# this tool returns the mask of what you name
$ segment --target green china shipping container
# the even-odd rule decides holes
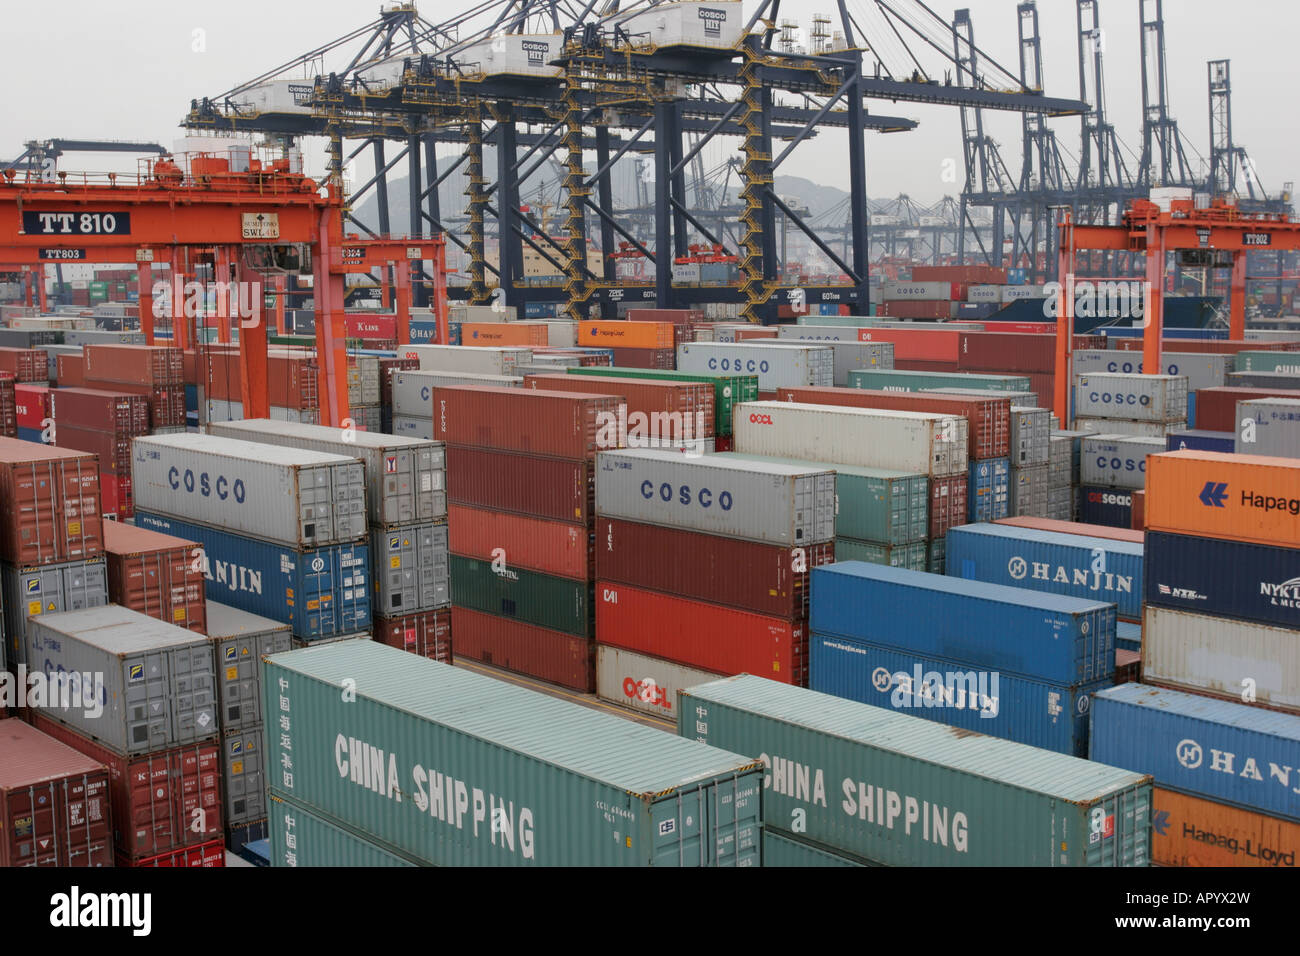
[[[586,638],[594,637],[594,608],[591,582],[558,577],[517,567],[494,570],[492,563],[453,554],[450,559],[451,596],[454,604],[491,614]]]
[[[293,801],[365,840],[416,862],[438,865],[759,866],[762,768],[756,761],[373,642],[352,641],[271,656],[265,660],[265,704],[272,733],[268,740],[271,796]]]
[[[927,372],[888,370],[856,370],[850,373],[848,384],[852,388],[910,392],[957,387],[1004,392],[1030,392],[1030,381],[1027,377],[981,374],[962,372]]]
[[[927,571],[929,547],[925,541],[903,545],[889,546],[877,543],[849,538],[837,537],[835,544],[835,556],[837,561],[861,561],[919,571]]]
[[[893,866],[1147,866],[1150,860],[1152,777],[951,727],[930,721],[745,674],[678,691],[678,731],[681,736],[737,752],[755,755],[765,764],[763,823],[848,854]]]
[[[756,401],[758,397],[758,375],[710,375],[686,372],[627,368],[623,367],[575,367],[562,370],[569,374],[596,376],[637,378],[655,380],[689,382],[701,382],[713,384],[715,389],[715,435],[721,437],[733,435],[732,418],[733,406],[738,403]]]
[[[269,800],[270,862],[271,867],[413,867],[417,865],[332,824],[303,807],[278,797]]]
[[[785,868],[864,867],[872,864],[836,854],[828,850],[803,841],[765,826],[763,830],[763,867]]]

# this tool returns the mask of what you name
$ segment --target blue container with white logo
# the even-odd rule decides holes
[[[1010,458],[974,460],[969,464],[967,516],[970,520],[976,522],[987,522],[1008,517],[1010,492]]]
[[[207,596],[222,603],[290,625],[294,637],[307,642],[371,630],[369,547],[362,543],[299,550],[152,513],[136,511],[136,526],[203,544]]]
[[[1300,550],[1233,541],[1148,531],[1145,538],[1149,554],[1144,597],[1149,605],[1300,630]]]
[[[1141,619],[1143,580],[1143,546],[1139,544],[1007,525],[970,525],[949,529],[946,538],[946,572],[950,576],[1116,604],[1119,618],[1136,621]]]
[[[1171,433],[1166,436],[1166,451],[1190,450],[1197,451],[1206,451],[1230,454],[1235,453],[1235,434],[1231,432],[1220,432],[1195,429]]]
[[[810,689],[960,728],[1074,756],[1086,757],[1090,695],[1113,684],[1112,676],[1083,685],[1060,685],[995,671],[973,669],[970,665],[845,638],[813,633],[810,640]]]
[[[811,570],[810,632],[850,639],[1050,682],[1081,684],[1108,678],[1114,670],[1115,605],[867,563],[843,562]]]
[[[412,319],[409,323],[409,344],[433,344],[437,337],[437,327],[436,322],[425,320],[416,320]]]
[[[1132,523],[1132,499],[1130,491],[1107,487],[1083,485],[1078,488],[1078,520],[1082,523],[1121,528],[1130,528]]]
[[[1300,716],[1131,682],[1099,692],[1093,697],[1090,753],[1092,761],[1153,775],[1157,786],[1178,790],[1300,822]]]

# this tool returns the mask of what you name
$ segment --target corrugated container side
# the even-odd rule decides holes
[[[6,563],[0,564],[0,577],[3,611],[3,651],[0,656],[11,667],[27,663],[26,637],[30,618],[104,606],[110,603],[107,567],[103,556],[94,559],[33,567],[19,567]]]
[[[349,831],[336,826],[302,806],[278,795],[269,798],[268,820],[272,867],[414,867],[418,865]]]
[[[714,389],[705,383],[676,383],[613,378],[603,379],[570,376],[566,374],[525,375],[524,387],[546,391],[563,391],[620,395],[625,399],[626,411],[619,424],[621,444],[627,444],[626,435],[641,434],[648,438],[671,441],[690,440],[713,437],[715,420]],[[639,424],[635,414],[645,417],[645,421]]]
[[[98,471],[95,456],[9,438],[0,438],[0,505],[8,512],[9,520],[2,523],[3,535],[0,539],[0,557],[16,564],[29,565],[46,564],[94,557],[102,551],[102,519]]]
[[[454,504],[449,509],[449,548],[454,553],[489,562],[501,555],[494,553],[504,549],[507,566],[524,568],[560,577],[590,579],[594,574],[594,537],[588,525],[549,520],[523,515],[514,515]]]
[[[763,866],[783,868],[840,867],[858,867],[872,865],[834,852],[780,832],[769,826],[763,826]]]
[[[451,618],[451,608],[441,608],[434,610],[422,611],[394,617],[376,616],[374,620],[374,640],[410,653],[449,664],[453,662]]]
[[[448,446],[448,500],[453,504],[553,519],[561,522],[586,523],[593,514],[596,491],[595,469],[589,461],[530,456],[508,451],[456,446]]]
[[[619,399],[613,395],[591,395],[574,392],[543,392],[532,389],[500,388],[481,386],[436,387],[433,402],[434,436],[447,444],[566,459],[590,459],[598,449],[615,446],[605,443],[603,425],[617,421]]]
[[[374,613],[394,616],[446,606],[449,602],[448,527],[443,521],[394,526],[375,526],[371,533],[372,578],[374,590],[372,608]]]
[[[604,645],[596,645],[596,694],[602,699],[637,712],[667,720],[674,720],[678,690],[716,679],[720,674],[675,663],[632,651]]]
[[[452,645],[457,660],[474,660],[510,671],[527,675],[584,693],[593,693],[595,688],[594,658],[595,646],[589,638],[576,636],[459,605],[452,605],[456,626]]]
[[[1149,605],[1300,630],[1300,550],[1151,531],[1145,536],[1148,558],[1145,599]]]
[[[175,625],[202,634],[206,633],[206,606],[201,547],[197,542],[176,538],[117,522],[107,522],[104,529],[109,592],[113,602]]]
[[[1152,493],[1145,514],[1147,529],[1254,542],[1271,546],[1300,547],[1300,460],[1246,455],[1226,455],[1208,452],[1179,451],[1153,455],[1148,460],[1148,490]]]
[[[452,598],[457,605],[585,638],[593,637],[594,612],[591,606],[590,582],[555,577],[523,569],[497,569],[494,563],[453,555],[450,560],[452,583]]]
[[[781,386],[830,386],[834,384],[834,351],[828,346],[781,341],[775,344],[733,343],[693,343],[679,346],[677,352],[677,368],[683,371],[712,374],[758,375],[760,392],[773,392]]]
[[[291,645],[291,631],[288,625],[213,601],[207,601],[208,635],[216,659],[218,696],[221,729],[226,733],[262,726],[261,697],[261,661],[264,656],[288,650]]]
[[[1157,786],[1154,792],[1155,819],[1163,821],[1164,825],[1155,829],[1153,837],[1153,860],[1157,865],[1184,867],[1295,867],[1300,846],[1300,824],[1225,804],[1207,800]]]

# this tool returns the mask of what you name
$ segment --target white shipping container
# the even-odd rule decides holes
[[[414,370],[394,370],[392,374],[392,398],[394,415],[407,416],[421,416],[431,421],[433,388],[463,385],[479,385],[499,387],[522,387],[523,377]]]
[[[1179,375],[1188,377],[1188,392],[1204,388],[1223,386],[1226,382],[1226,376],[1232,367],[1232,356],[1224,354],[1162,352],[1162,374],[1167,375]],[[1073,371],[1076,375],[1086,373],[1108,373],[1139,374],[1143,372],[1142,353],[1116,350],[1075,350],[1073,357]]]
[[[1295,630],[1156,607],[1145,606],[1141,653],[1144,679],[1192,691],[1215,694],[1240,702],[1244,688],[1251,687],[1257,704],[1293,710],[1300,710],[1300,641]]]
[[[596,512],[603,516],[787,546],[811,545],[833,540],[835,533],[835,473],[813,463],[803,466],[711,456],[688,456],[669,450],[629,449],[598,453],[596,465]]]
[[[839,342],[858,342],[858,326],[781,325],[777,325],[777,340],[782,341]]]
[[[680,2],[664,3],[627,13],[611,14],[604,24],[609,29],[617,27],[634,42],[650,44],[658,48],[683,46],[713,49],[732,50],[739,42],[743,33],[742,4],[737,0],[721,0],[717,2],[695,2],[684,0]]]
[[[501,307],[480,305],[454,304],[449,307],[449,321],[456,323],[491,323],[512,322],[517,320],[517,309],[512,306]],[[436,318],[430,312],[429,319]]]
[[[825,345],[804,345],[793,343],[758,345],[751,343],[724,344],[715,342],[683,344],[677,349],[677,370],[696,373],[723,374],[757,374],[759,391],[775,392],[779,387],[830,386],[834,384],[834,352]]]
[[[1002,303],[1004,286],[991,285],[972,285],[968,287],[966,301],[974,303]]]
[[[686,264],[674,264],[672,267],[672,281],[680,283],[699,283],[701,279],[700,263],[688,263]]]
[[[1015,286],[1009,285],[1001,287],[1001,302],[1007,303],[1022,299],[1040,299],[1045,298],[1046,294],[1042,286],[1034,285],[1021,285]]]
[[[776,402],[741,403],[735,407],[733,424],[735,450],[742,453],[795,458],[856,466],[893,469],[939,477],[959,475],[968,472],[968,420],[960,416]]]
[[[1133,421],[1164,422],[1186,420],[1188,404],[1188,378],[1181,375],[1156,375],[1112,373],[1083,373],[1075,376],[1075,414],[1088,418],[1104,418],[1113,417]]]
[[[881,301],[951,301],[953,297],[953,284],[949,282],[933,281],[914,281],[886,280],[881,286]]]
[[[1092,418],[1076,418],[1073,430],[1098,434],[1114,434],[1155,438],[1186,429],[1186,420],[1161,423],[1157,422],[1148,422],[1120,419]]]
[[[1281,398],[1238,401],[1236,415],[1237,428],[1235,446],[1237,453],[1289,458],[1300,458],[1300,400]]]
[[[834,356],[833,385],[844,387],[848,387],[850,373],[855,370],[894,370],[894,342],[863,342],[851,341],[818,341],[819,345],[832,349]],[[757,339],[754,344],[764,344],[779,345],[789,343],[797,339]]]
[[[431,415],[419,416],[404,416],[395,414],[393,418],[393,432],[395,436],[431,440],[433,439],[433,429]]]
[[[510,347],[490,347],[439,345],[402,345],[399,350],[402,356],[419,359],[421,370],[449,371],[463,373],[495,375],[512,375],[516,364],[532,364],[532,353],[530,349]]]
[[[363,539],[367,529],[364,466],[359,458],[254,443],[193,433],[138,437],[132,443],[134,501],[137,509],[193,521],[230,532],[294,547],[317,547]]]
[[[721,675],[611,646],[597,645],[596,693],[598,697],[616,705],[651,716],[675,721],[678,690],[717,680]]]
[[[547,327],[548,345],[552,347],[570,348],[576,346],[577,323],[571,320],[557,320],[544,322]]]
[[[1083,439],[1080,458],[1081,484],[1135,490],[1145,489],[1146,458],[1152,454],[1160,454],[1166,451],[1166,439],[1119,435],[1100,435]]]

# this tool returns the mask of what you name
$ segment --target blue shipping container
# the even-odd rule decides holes
[[[409,325],[409,344],[431,344],[436,339],[437,327],[435,322],[420,320],[410,320]]]
[[[1175,789],[1300,822],[1300,716],[1130,682],[1098,693],[1092,703],[1091,760],[1152,775],[1157,786]]]
[[[1166,441],[1166,447],[1168,451],[1188,450],[1217,452],[1231,454],[1235,453],[1235,434],[1231,432],[1219,432],[1203,430],[1187,430],[1168,434]],[[1194,421],[1194,417],[1189,417],[1189,421]]]
[[[21,440],[36,443],[44,444],[42,429],[34,429],[18,427],[16,433],[16,437]]]
[[[968,519],[974,522],[988,522],[1009,516],[1010,479],[1010,458],[999,458],[972,461],[969,466],[968,489]]]
[[[1061,684],[1085,683],[1106,678],[1114,669],[1115,605],[859,562],[844,562],[812,569],[810,632],[859,640],[926,656],[941,658]]]
[[[1116,640],[1116,649],[1137,652],[1141,651],[1142,626],[1140,623],[1121,621],[1117,623]]]
[[[1058,685],[994,671],[977,671],[962,663],[917,655],[865,642],[813,633],[810,640],[809,689],[1052,751],[1086,758],[1090,695],[1113,684],[1113,675],[1084,685]]]
[[[1144,597],[1148,604],[1215,617],[1225,617],[1300,630],[1300,550],[1231,541],[1148,531],[1146,537],[1149,558]]]
[[[1079,521],[1083,523],[1122,528],[1130,528],[1132,521],[1132,497],[1129,491],[1096,486],[1080,486],[1078,490],[1078,505]]]
[[[369,550],[365,544],[350,544],[300,551],[157,514],[136,511],[136,525],[203,544],[208,598],[290,625],[294,636],[306,642],[371,630]]]
[[[1141,619],[1143,580],[1143,546],[1139,544],[1004,525],[972,525],[949,529],[946,538],[946,571],[951,576],[1117,604],[1119,618],[1136,621]]]

